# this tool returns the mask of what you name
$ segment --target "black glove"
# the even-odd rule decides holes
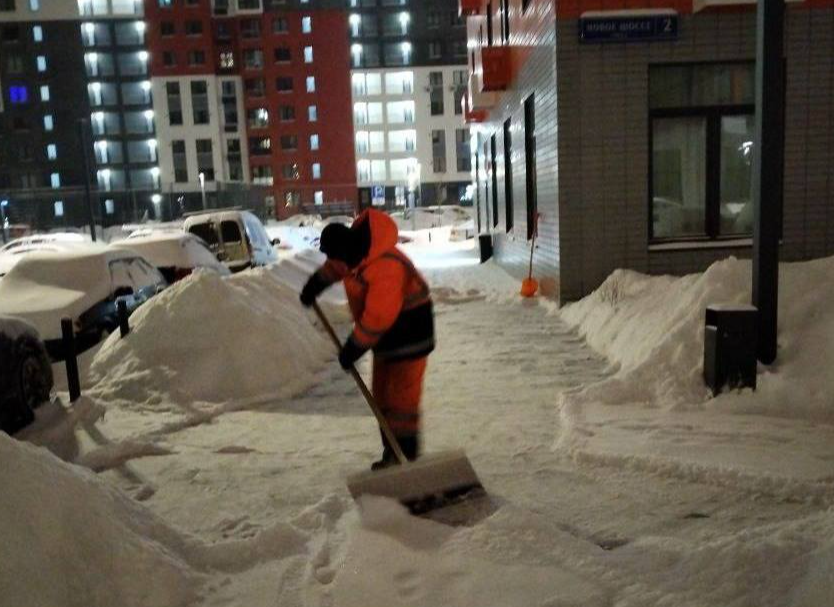
[[[318,273],[314,273],[308,280],[301,292],[299,297],[301,304],[305,307],[310,307],[316,299],[324,290],[328,286]]]
[[[344,370],[349,370],[352,366],[368,349],[356,343],[351,336],[345,343],[341,349],[339,356],[339,363]]]

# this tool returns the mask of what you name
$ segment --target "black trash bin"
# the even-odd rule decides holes
[[[491,258],[493,254],[492,234],[479,234],[480,256],[480,263],[484,263]]]
[[[756,387],[757,357],[757,309],[750,305],[713,304],[707,307],[705,316],[704,357],[703,373],[706,384],[712,389],[713,395],[717,395],[726,385],[731,388]]]

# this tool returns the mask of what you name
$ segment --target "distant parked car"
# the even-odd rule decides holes
[[[145,259],[133,251],[119,247],[92,244],[56,252],[38,252],[27,255],[0,282],[0,314],[19,317],[34,326],[44,340],[48,352],[54,360],[61,360],[64,354],[61,344],[61,318],[72,318],[77,338],[78,351],[82,351],[99,342],[106,333],[111,332],[118,326],[117,301],[125,300],[129,314],[168,285],[162,274]]]
[[[137,252],[160,271],[169,284],[173,283],[189,275],[196,269],[206,269],[225,276],[230,273],[229,269],[219,261],[203,240],[191,233],[163,231],[147,233],[143,232],[132,234],[127,239],[111,243],[112,245],[130,249]]]
[[[50,234],[41,234],[22,237],[12,241],[0,248],[0,279],[4,276],[27,254],[38,251],[49,251],[56,252],[77,246],[82,246],[91,242],[90,236],[73,233],[54,233]]]
[[[274,248],[275,243],[271,241],[262,223],[252,212],[242,210],[233,209],[201,212],[187,215],[184,224],[184,230],[199,237],[207,243],[213,253],[234,273],[250,267],[266,265],[277,260],[277,254]]]
[[[17,318],[0,316],[0,396],[0,431],[12,434],[26,426],[34,420],[33,410],[48,401],[54,383],[51,365],[44,345],[40,338],[36,329],[29,324]]]

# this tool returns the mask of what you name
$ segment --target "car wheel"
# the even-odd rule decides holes
[[[0,374],[0,431],[12,434],[25,427],[34,420],[34,411],[22,402],[19,395],[20,387],[17,372],[18,368],[15,341],[8,336],[0,333],[0,367],[4,372]]]
[[[25,335],[18,338],[17,348],[19,395],[20,400],[23,405],[33,410],[49,400],[53,384],[53,376],[51,364],[44,347],[40,341],[30,335]]]

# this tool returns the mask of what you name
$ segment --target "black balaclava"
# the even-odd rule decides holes
[[[368,221],[362,221],[359,225],[349,228],[343,224],[335,223],[325,226],[320,236],[320,249],[327,257],[341,261],[353,268],[359,265],[368,254],[370,247],[370,227]]]

